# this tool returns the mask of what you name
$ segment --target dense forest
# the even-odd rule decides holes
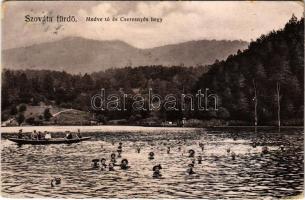
[[[147,119],[162,121],[168,120],[177,121],[183,118],[200,120],[204,121],[217,120],[231,124],[245,124],[250,125],[254,124],[255,114],[259,125],[275,124],[280,116],[284,125],[290,125],[303,124],[304,96],[304,27],[304,19],[298,20],[293,16],[283,29],[271,32],[267,35],[263,35],[255,41],[252,41],[247,49],[230,56],[225,60],[221,61],[216,60],[214,64],[207,66],[198,66],[194,67],[180,66],[165,67],[161,66],[151,66],[127,67],[119,69],[110,69],[96,73],[72,75],[65,72],[42,70],[11,70],[3,69],[2,74],[2,122],[16,115],[16,110],[20,104],[24,104],[36,106],[43,102],[48,105],[75,109],[93,113],[95,120],[105,123],[110,120],[123,119],[131,124],[136,121]],[[148,94],[148,88],[152,88],[154,92],[162,96],[170,93],[178,96],[189,93],[194,94],[200,89],[209,88],[211,92],[219,96],[219,110],[199,111],[184,110],[169,111],[162,109],[158,111],[136,111],[131,109],[132,99],[127,99],[127,111],[97,111],[92,109],[90,105],[91,97],[99,92],[104,87],[107,93],[118,94],[122,91],[128,94],[140,94],[144,96]]]
[[[254,42],[251,42],[248,48],[242,52],[237,52],[237,55],[229,56],[226,61],[218,62],[213,65],[210,71],[202,76],[197,83],[197,89],[203,85],[210,88],[210,89],[221,96],[220,104],[229,111],[231,119],[243,119],[247,121],[254,121],[255,102],[257,106],[258,123],[262,124],[269,121],[276,121],[278,118],[278,109],[280,105],[280,117],[285,119],[286,123],[296,123],[293,119],[301,119],[298,124],[303,124],[304,94],[304,19],[298,20],[293,16],[285,26],[283,30],[273,31],[267,35],[263,35]]]

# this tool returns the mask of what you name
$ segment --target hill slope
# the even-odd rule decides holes
[[[254,121],[254,110],[255,100],[257,104],[258,123],[261,124],[267,121],[276,121],[280,117],[286,120],[286,125],[302,124],[303,124],[304,98],[304,17],[299,21],[293,16],[283,29],[271,32],[267,35],[263,35],[254,42],[250,43],[249,48],[235,55],[230,56],[227,60],[212,65],[208,73],[203,74],[197,83],[197,89],[204,88],[209,88],[211,92],[216,93],[220,99],[219,101],[222,112],[218,112],[219,117],[232,119]],[[302,120],[298,122],[293,120],[297,118]],[[279,100],[281,109],[277,110],[279,106],[278,102]],[[257,94],[257,98],[255,98],[255,90]],[[292,121],[288,124],[288,120]],[[210,117],[213,117],[212,113]]]
[[[150,49],[138,49],[124,42],[116,40],[114,41],[101,41],[86,39],[78,37],[69,37],[58,41],[34,45],[26,47],[3,50],[3,67],[9,69],[35,69],[64,70],[71,73],[89,73],[104,70],[110,68],[119,68],[127,66],[154,65],[161,65],[168,66],[185,64],[183,65],[188,66],[203,65],[212,64],[216,59],[220,60],[224,59],[229,55],[247,47],[248,43],[241,41],[211,41],[205,40],[197,41],[193,41],[177,44],[158,47]]]

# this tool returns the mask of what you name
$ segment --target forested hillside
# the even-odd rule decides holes
[[[160,65],[154,66],[127,67],[119,69],[111,69],[91,74],[70,74],[65,72],[42,70],[22,70],[14,71],[5,69],[2,73],[2,121],[13,117],[17,106],[21,104],[37,105],[41,102],[63,108],[71,108],[93,113],[97,120],[106,123],[110,120],[122,119],[130,123],[149,118],[161,121],[170,120],[193,119],[206,120],[215,119],[227,122],[230,121],[234,124],[241,124],[254,125],[255,105],[257,110],[258,125],[275,124],[280,115],[283,124],[303,124],[304,96],[304,56],[304,19],[298,20],[293,16],[282,30],[272,31],[267,35],[263,35],[255,41],[251,42],[248,49],[238,52],[234,55],[230,55],[226,60],[217,61],[212,65],[199,67],[187,67],[179,66],[165,67]],[[197,111],[183,110],[171,111],[161,110],[157,112],[143,111],[135,111],[131,109],[132,99],[127,97],[127,111],[94,111],[90,105],[90,100],[93,95],[99,93],[101,88],[105,88],[107,94],[118,94],[123,91],[128,94],[137,95],[135,94],[147,95],[149,88],[163,97],[168,94],[174,94],[178,97],[182,94],[192,93],[194,96],[199,89],[209,88],[210,92],[219,95],[219,111]]]
[[[5,121],[8,117],[9,110],[15,110],[16,106],[23,103],[33,105],[37,105],[41,102],[66,108],[72,108],[85,111],[96,112],[91,109],[90,102],[92,96],[100,92],[103,87],[108,94],[118,94],[122,91],[130,95],[140,94],[144,95],[148,93],[148,88],[153,88],[154,92],[163,96],[170,93],[179,95],[183,90],[186,92],[191,92],[199,76],[207,71],[209,67],[190,67],[190,68],[178,66],[167,67],[159,66],[144,66],[135,68],[128,67],[120,69],[110,69],[99,73],[79,75],[72,75],[65,72],[50,71],[44,70],[21,70],[17,71],[7,70],[3,70],[2,99],[2,110],[7,111],[3,113],[2,118]],[[107,118],[108,120],[117,119],[128,119],[135,114],[143,118],[149,116],[150,112],[135,112],[130,109],[124,112],[120,111],[104,112],[103,113],[97,112],[97,115],[104,115],[100,118]],[[127,107],[130,107],[131,102],[127,100]]]
[[[227,110],[231,119],[238,119],[254,122],[254,111],[255,101],[257,101],[258,124],[264,124],[264,122],[277,120],[278,110],[278,99],[280,102],[280,117],[287,120],[297,119],[295,118],[303,119],[304,91],[304,19],[298,20],[293,16],[286,25],[283,30],[273,31],[267,35],[263,35],[254,42],[251,42],[248,49],[231,56],[225,61],[215,63],[209,72],[203,75],[197,83],[197,88],[207,87],[220,96],[221,107]],[[255,90],[257,94],[257,98],[255,98]]]

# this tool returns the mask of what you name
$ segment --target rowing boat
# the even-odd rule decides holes
[[[34,139],[23,139],[13,138],[9,138],[9,140],[14,142],[20,145],[26,144],[37,145],[57,144],[67,144],[78,143],[84,141],[89,140],[92,138],[90,137],[84,137],[80,138],[75,138],[71,139],[61,138],[55,139],[57,138],[51,139],[36,140]]]

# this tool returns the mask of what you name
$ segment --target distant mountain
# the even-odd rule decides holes
[[[57,41],[45,43],[25,47],[3,50],[2,54],[3,67],[9,69],[35,69],[64,70],[71,73],[89,73],[104,70],[110,68],[119,68],[127,66],[154,65],[162,65],[166,66],[179,65],[191,66],[212,64],[216,59],[221,60],[226,58],[231,54],[237,53],[238,49],[242,50],[248,47],[248,43],[243,41],[225,41],[207,40],[193,41],[147,49],[142,49],[136,48],[122,41],[117,40],[111,41],[101,41],[81,38],[79,37],[68,37]]]

